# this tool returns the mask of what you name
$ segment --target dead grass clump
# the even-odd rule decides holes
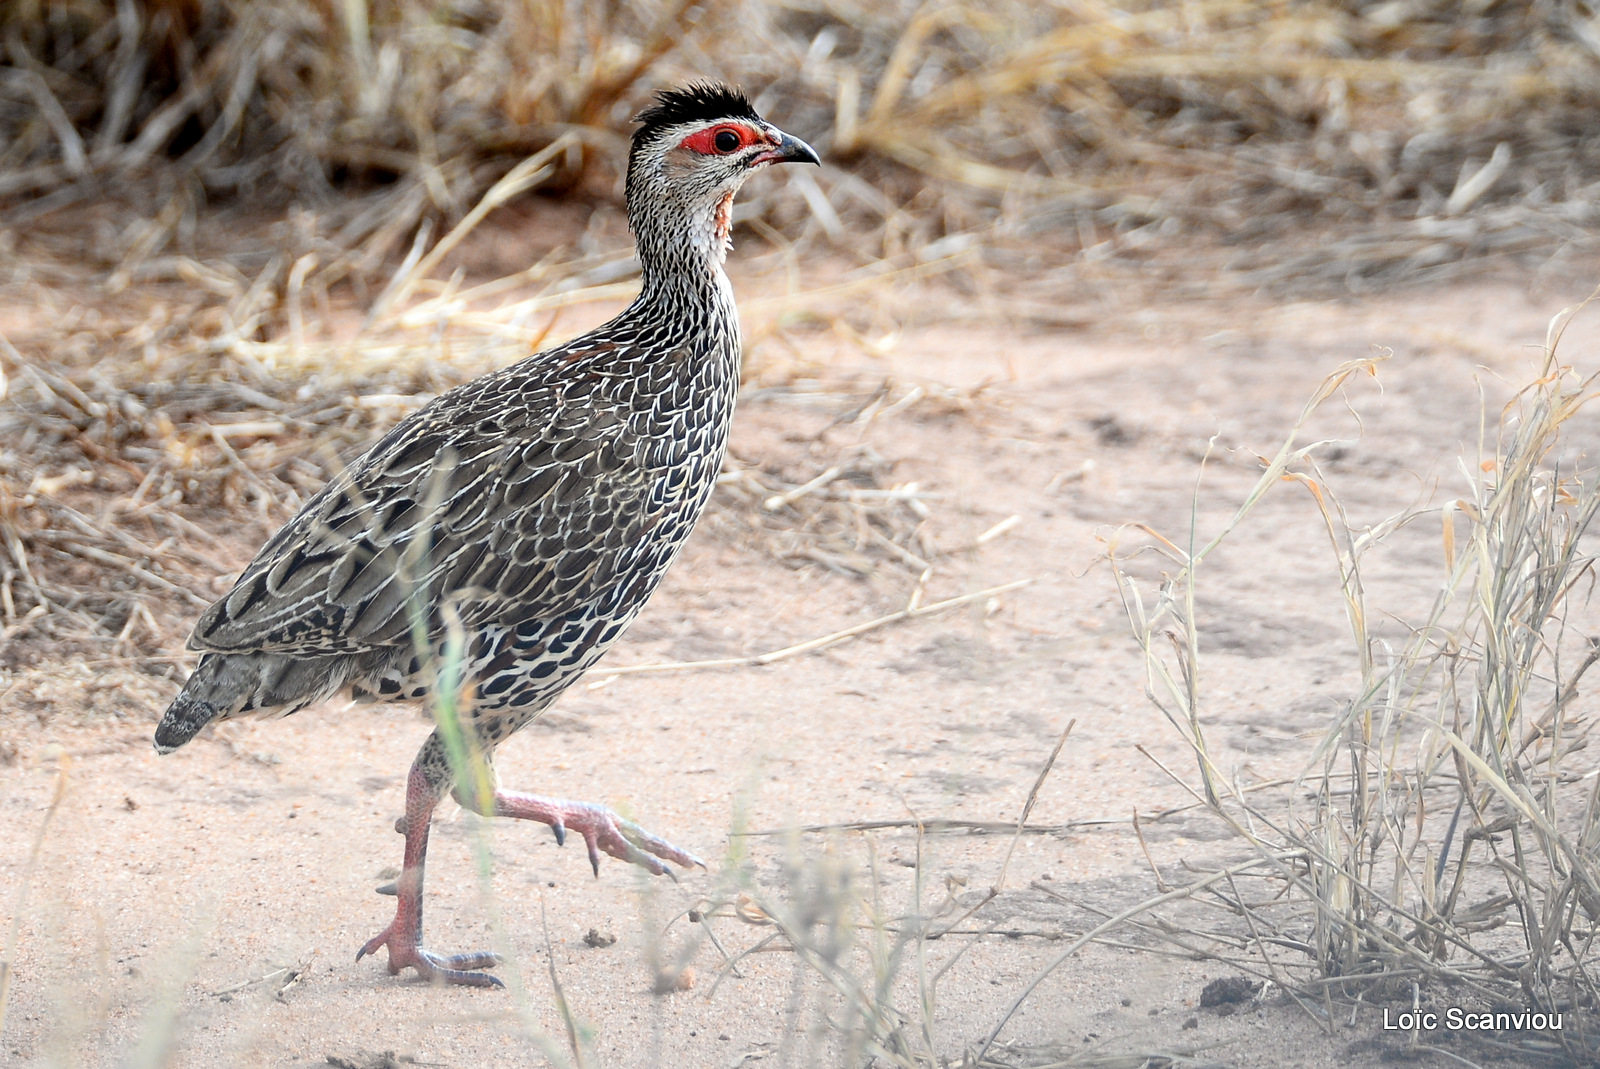
[[[1149,696],[1193,750],[1199,770],[1193,794],[1257,850],[1248,880],[1242,871],[1195,898],[1223,911],[1226,931],[1181,932],[1151,924],[1150,933],[1280,985],[1330,1030],[1362,1002],[1563,1014],[1561,1029],[1503,1031],[1497,1040],[1519,1058],[1593,1061],[1600,996],[1596,935],[1600,932],[1600,795],[1589,751],[1590,719],[1575,701],[1579,683],[1600,656],[1588,594],[1595,561],[1590,526],[1600,502],[1594,459],[1573,449],[1563,436],[1574,416],[1595,397],[1600,378],[1577,375],[1556,353],[1570,310],[1553,322],[1542,371],[1503,411],[1498,433],[1464,464],[1465,494],[1440,509],[1408,511],[1369,528],[1352,526],[1316,463],[1318,444],[1298,446],[1294,439],[1318,405],[1369,364],[1349,365],[1327,380],[1244,504],[1219,534],[1204,544],[1153,543],[1176,569],[1153,591],[1144,590],[1113,550],[1113,565],[1136,638],[1145,651]],[[1206,558],[1243,523],[1266,492],[1285,480],[1305,486],[1321,511],[1338,567],[1361,682],[1280,804],[1246,789],[1214,760],[1201,723],[1206,695],[1194,606],[1198,572]],[[1444,576],[1430,612],[1398,643],[1375,635],[1363,583],[1365,563],[1393,530],[1429,515],[1442,518]]]
[[[259,364],[205,360],[205,353],[180,354],[153,376],[142,362],[108,360],[86,369],[26,358],[12,349],[7,401],[0,411],[0,565],[0,666],[16,664],[24,639],[48,639],[58,657],[72,650],[98,657],[142,657],[170,663],[195,612],[215,599],[245,550],[282,522],[348,458],[431,394],[462,380],[462,370],[424,362],[385,372],[380,361],[361,379],[316,376],[300,385],[265,373]],[[217,516],[230,516],[235,530],[225,531]]]
[[[571,126],[591,131],[587,141],[571,144],[566,169],[570,179],[583,171],[584,143],[614,147],[606,132],[627,116],[612,112],[660,57],[685,41],[704,12],[685,3],[600,9],[551,3],[427,4],[413,2],[332,4],[200,1],[172,4],[124,0],[73,0],[11,6],[3,21],[9,63],[0,122],[8,149],[0,175],[0,194],[27,199],[23,213],[34,220],[76,203],[129,196],[150,220],[126,246],[111,276],[115,287],[186,231],[209,199],[266,197],[269,203],[327,207],[337,186],[391,187],[380,196],[342,202],[307,226],[340,252],[316,268],[325,281],[380,264],[426,217],[459,217],[518,159],[544,147]]]
[[[1587,121],[1600,100],[1600,55],[1591,14],[1583,4],[1274,4],[1221,0],[1178,6],[1141,0],[1106,5],[835,3],[822,8],[786,1],[576,6],[546,0],[291,2],[256,0],[35,0],[6,8],[0,86],[0,224],[8,257],[74,274],[61,234],[95,232],[75,245],[110,291],[163,278],[221,290],[261,285],[280,297],[299,285],[318,292],[348,280],[365,304],[376,272],[412,247],[421,255],[521,159],[571,136],[539,183],[552,192],[609,190],[627,121],[651,86],[698,76],[735,80],[755,92],[762,110],[852,169],[788,176],[796,196],[757,196],[740,207],[742,221],[873,260],[982,230],[994,241],[1049,239],[1086,260],[1139,259],[1194,232],[1273,251],[1236,258],[1246,285],[1353,287],[1450,274],[1488,253],[1527,254],[1594,245]],[[279,215],[290,232],[275,244],[252,238],[252,263],[208,244],[197,220],[240,208]],[[1337,228],[1341,238],[1308,249],[1300,239],[1309,220]]]
[[[708,942],[722,962],[706,998],[714,998],[725,979],[742,976],[754,954],[792,954],[793,963],[778,1055],[782,1059],[837,1066],[882,1065],[911,1069],[951,1064],[935,1023],[941,982],[978,938],[963,940],[963,949],[946,955],[940,968],[930,961],[931,943],[949,935],[974,913],[958,900],[959,885],[935,881],[932,858],[925,854],[919,829],[917,858],[906,902],[889,902],[874,840],[855,840],[866,848],[859,852],[837,837],[820,853],[804,849],[792,828],[788,848],[771,871],[760,875],[738,849],[723,873],[723,890],[685,915],[692,926],[679,956],[686,961]]]

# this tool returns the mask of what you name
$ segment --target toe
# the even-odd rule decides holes
[[[499,954],[492,952],[474,952],[447,956],[439,956],[434,959],[441,967],[453,970],[474,970],[494,967],[502,964],[503,959]]]
[[[704,869],[709,868],[698,857],[679,848],[667,841],[646,831],[632,821],[618,820],[620,834],[631,844],[638,849],[668,860],[686,868],[698,866]],[[648,864],[639,861],[647,867],[656,863],[652,861]]]
[[[498,978],[487,973],[447,971],[445,978],[447,982],[456,985],[504,989],[506,985]]]
[[[387,945],[390,935],[390,931],[386,930],[365,943],[357,952],[356,961],[360,962],[365,956],[376,953],[378,949]]]
[[[502,988],[506,985],[501,980],[488,974],[471,970],[493,966],[500,963],[499,956],[489,952],[472,953],[449,956],[437,955],[418,947],[417,959],[413,964],[419,974],[426,980],[433,983],[489,988]]]
[[[619,858],[647,869],[652,875],[672,875],[668,869],[653,857],[637,847],[627,839],[618,834],[615,845],[619,848],[616,853]]]

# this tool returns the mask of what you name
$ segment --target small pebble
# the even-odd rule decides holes
[[[695,969],[691,966],[685,966],[682,971],[675,974],[670,972],[658,972],[653,986],[654,994],[664,994],[689,991],[693,987],[695,980]]]

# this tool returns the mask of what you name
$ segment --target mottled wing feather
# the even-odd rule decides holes
[[[437,605],[452,604],[468,629],[560,616],[605,594],[661,509],[661,487],[652,488],[650,446],[630,424],[629,414],[600,378],[579,375],[571,360],[547,365],[556,377],[531,390],[526,376],[494,375],[441,398],[398,425],[348,470],[311,499],[264,547],[230,592],[203,614],[188,644],[201,651],[353,652],[410,643],[412,604],[434,606],[424,624],[431,638],[443,627]]]

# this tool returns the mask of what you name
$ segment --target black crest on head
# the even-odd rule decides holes
[[[746,96],[738,89],[716,83],[692,83],[684,87],[660,91],[655,103],[640,113],[635,120],[643,125],[633,133],[633,144],[636,148],[653,140],[668,128],[684,124],[706,122],[718,119],[738,119],[760,121],[760,117]]]

